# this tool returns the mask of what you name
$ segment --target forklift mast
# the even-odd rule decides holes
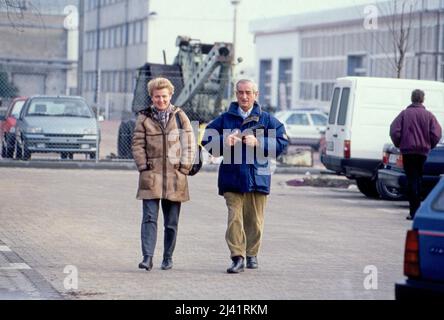
[[[226,95],[228,86],[232,84],[229,78],[229,71],[233,60],[231,43],[217,42],[213,44],[203,44],[198,40],[185,36],[178,36],[176,40],[176,45],[179,49],[178,53],[172,65],[167,65],[148,63],[139,69],[133,101],[133,111],[136,113],[144,109],[152,103],[147,93],[146,86],[151,79],[159,76],[163,76],[169,79],[175,87],[175,93],[172,99],[173,104],[182,108],[188,115],[191,120],[197,120],[201,122],[208,122],[223,111],[223,100]]]

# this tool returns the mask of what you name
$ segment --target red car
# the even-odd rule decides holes
[[[24,104],[27,99],[26,97],[18,97],[13,100],[6,112],[5,116],[0,118],[0,133],[1,143],[2,147],[1,154],[3,158],[13,158],[15,145],[15,129],[16,123],[21,111]]]

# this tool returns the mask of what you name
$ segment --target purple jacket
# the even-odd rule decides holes
[[[404,110],[395,118],[390,127],[390,136],[395,146],[399,148],[402,154],[418,154],[427,156],[431,149],[437,145],[441,138],[442,131],[441,127],[433,114],[429,111],[421,104],[412,104]]]

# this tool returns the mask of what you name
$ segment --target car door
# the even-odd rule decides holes
[[[350,158],[350,134],[346,127],[347,125],[347,120],[350,98],[350,87],[336,87],[334,90],[331,105],[327,128],[326,131],[326,141],[327,155],[329,155],[341,158]]]
[[[319,134],[316,130],[314,126],[312,125],[311,120],[306,112],[294,112],[287,118],[286,123],[287,134],[290,138],[291,141],[297,142],[301,140],[310,139],[314,139],[319,138]]]

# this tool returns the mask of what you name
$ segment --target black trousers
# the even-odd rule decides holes
[[[161,200],[157,199],[152,200],[143,200],[143,215],[141,227],[141,232],[142,254],[145,256],[153,256],[157,240],[157,224],[159,208],[159,201],[161,203],[164,219],[164,251],[163,258],[172,258],[176,243],[178,228],[179,215],[181,206],[181,202],[174,202],[164,199]]]
[[[423,172],[424,164],[427,158],[426,156],[417,154],[403,154],[403,164],[407,179],[407,194],[409,202],[410,214],[413,218],[415,214],[421,203],[421,187]]]

